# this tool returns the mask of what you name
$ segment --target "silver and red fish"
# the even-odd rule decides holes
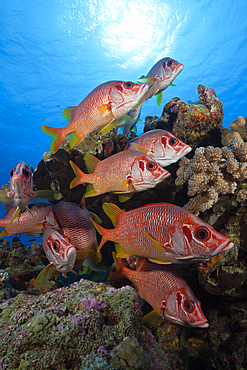
[[[8,204],[13,203],[15,210],[9,224],[11,224],[17,216],[21,213],[26,210],[31,213],[34,218],[35,218],[28,206],[33,198],[34,203],[37,199],[40,200],[40,198],[52,199],[57,198],[57,199],[61,198],[61,194],[52,190],[47,190],[33,191],[33,179],[32,174],[33,170],[31,166],[27,165],[23,162],[19,162],[15,167],[10,173],[11,177],[10,182],[10,191],[7,192],[2,190],[0,192],[0,200],[4,205]]]
[[[82,183],[86,183],[90,184],[87,188],[85,196],[86,197],[99,195],[108,192],[115,192],[119,194],[123,194],[122,201],[127,199],[135,192],[143,191],[154,187],[166,178],[170,176],[170,173],[164,169],[155,161],[140,151],[133,150],[129,151],[123,151],[113,155],[101,161],[89,154],[85,154],[84,158],[89,174],[82,172],[71,160],[70,163],[76,175],[75,179],[70,183],[70,189]]]
[[[45,126],[41,127],[44,132],[54,138],[52,141],[50,148],[51,153],[55,153],[59,148],[64,139],[69,135],[69,144],[71,149],[92,132],[98,132],[103,135],[110,131],[115,126],[116,122],[120,119],[139,103],[139,101],[148,89],[148,85],[121,81],[109,81],[98,86],[88,94],[84,100],[76,107],[69,107],[64,111],[63,115],[69,124],[63,128],[56,128]]]
[[[195,296],[188,284],[185,281],[178,273],[169,267],[146,262],[146,259],[142,257],[138,262],[137,270],[128,269],[119,258],[118,259],[114,252],[114,257],[118,270],[110,275],[108,279],[113,280],[125,277],[133,282],[141,298],[145,300],[155,309],[143,317],[144,323],[150,323],[154,324],[163,319],[173,324],[177,324],[188,327],[192,327],[205,328],[209,326],[208,322],[201,309],[201,303]]]
[[[15,208],[11,205],[6,205],[7,214],[4,218],[0,220],[0,227],[4,227],[3,228],[0,233],[0,236],[6,236],[24,233],[36,236],[37,237],[41,235],[44,232],[45,228],[52,227],[57,228],[58,226],[53,213],[53,205],[39,203],[41,204],[30,204],[30,209],[31,213],[25,209],[19,221],[16,217],[12,223],[9,223],[12,219],[15,212]],[[49,214],[49,220],[46,218]]]
[[[150,86],[149,89],[140,100],[139,104],[142,103],[154,95],[156,95],[158,105],[160,105],[162,100],[163,95],[163,91],[167,88],[183,69],[184,65],[171,58],[167,57],[157,62],[150,70],[147,75],[142,77],[138,79],[139,82],[146,83]]]
[[[103,203],[103,209],[110,219],[115,227],[114,229],[106,229],[94,222],[96,228],[102,236],[98,251],[100,250],[106,241],[110,240],[116,243],[115,247],[117,252],[117,257],[128,257],[134,255],[146,257],[152,262],[161,263],[186,263],[206,260],[235,246],[230,239],[219,233],[209,224],[206,223],[188,211],[175,205],[166,203],[157,203],[144,206],[125,212],[112,203]]]
[[[156,129],[147,132],[129,141],[124,150],[140,150],[160,164],[163,167],[165,167],[180,160],[184,156],[190,152],[192,148],[188,145],[184,143],[168,131],[160,129]]]

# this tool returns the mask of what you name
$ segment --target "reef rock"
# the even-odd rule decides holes
[[[1,304],[0,309],[0,317],[1,321],[0,332],[1,364],[2,368],[39,370],[44,369],[57,370],[74,369],[121,369],[144,369],[156,370],[159,363],[160,369],[171,369],[163,352],[154,341],[151,333],[142,325],[142,316],[139,297],[134,289],[128,286],[117,289],[102,283],[97,284],[83,279],[76,283],[36,297],[20,294],[16,297]]]
[[[200,146],[214,145],[219,147],[221,144],[221,136],[223,116],[222,102],[217,97],[213,89],[199,84],[198,89],[199,102],[190,102],[186,103],[180,100],[180,98],[176,97],[170,100],[164,107],[162,115],[158,120],[154,120],[151,124],[151,129],[165,129],[172,132],[177,137],[184,142],[188,144],[193,148]],[[148,122],[146,122],[144,131],[148,131]]]

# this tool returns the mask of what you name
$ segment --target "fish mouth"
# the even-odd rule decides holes
[[[229,242],[229,239],[227,240],[220,245],[218,247],[214,252],[213,256],[217,255],[218,254],[226,251],[234,247],[234,243],[233,242]]]
[[[205,328],[209,327],[209,324],[207,320],[201,320],[203,321],[198,321],[194,323],[188,324],[190,325],[188,326],[201,328]]]
[[[176,76],[184,69],[184,65],[180,63],[179,63],[176,70]]]

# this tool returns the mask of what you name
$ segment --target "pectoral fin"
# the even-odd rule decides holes
[[[163,92],[158,93],[160,94],[156,94],[156,98],[158,106],[160,106],[160,105],[162,101],[163,96]]]
[[[34,288],[37,289],[43,287],[50,278],[56,271],[56,269],[53,263],[51,263],[45,267],[39,274],[35,280],[34,284]]]
[[[164,252],[166,252],[171,253],[171,249],[169,245],[167,244],[163,244],[156,240],[150,235],[142,229],[143,233],[152,241],[157,249],[163,253]]]
[[[9,226],[10,226],[15,219],[19,214],[20,213],[20,209],[21,208],[17,207],[10,221]]]
[[[116,120],[112,119],[114,120],[112,120],[103,127],[99,132],[100,133],[103,135],[104,135],[110,131],[115,125],[116,124]]]
[[[146,154],[150,151],[144,147],[142,147],[142,146],[138,144],[133,142],[134,143],[130,143],[130,144],[133,149],[138,150],[145,153]]]
[[[145,325],[146,324],[157,325],[164,317],[162,315],[162,307],[157,309],[156,309],[147,314],[142,318]]]

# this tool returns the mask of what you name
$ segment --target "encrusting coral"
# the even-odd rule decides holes
[[[247,142],[232,146],[232,151],[226,147],[221,148],[209,146],[205,148],[204,147],[196,148],[193,159],[184,158],[180,161],[175,182],[178,187],[188,182],[188,195],[193,198],[183,207],[196,215],[210,208],[219,200],[220,194],[232,194],[238,189],[237,201],[242,202],[246,200],[247,194],[243,186],[243,182],[247,177]]]

